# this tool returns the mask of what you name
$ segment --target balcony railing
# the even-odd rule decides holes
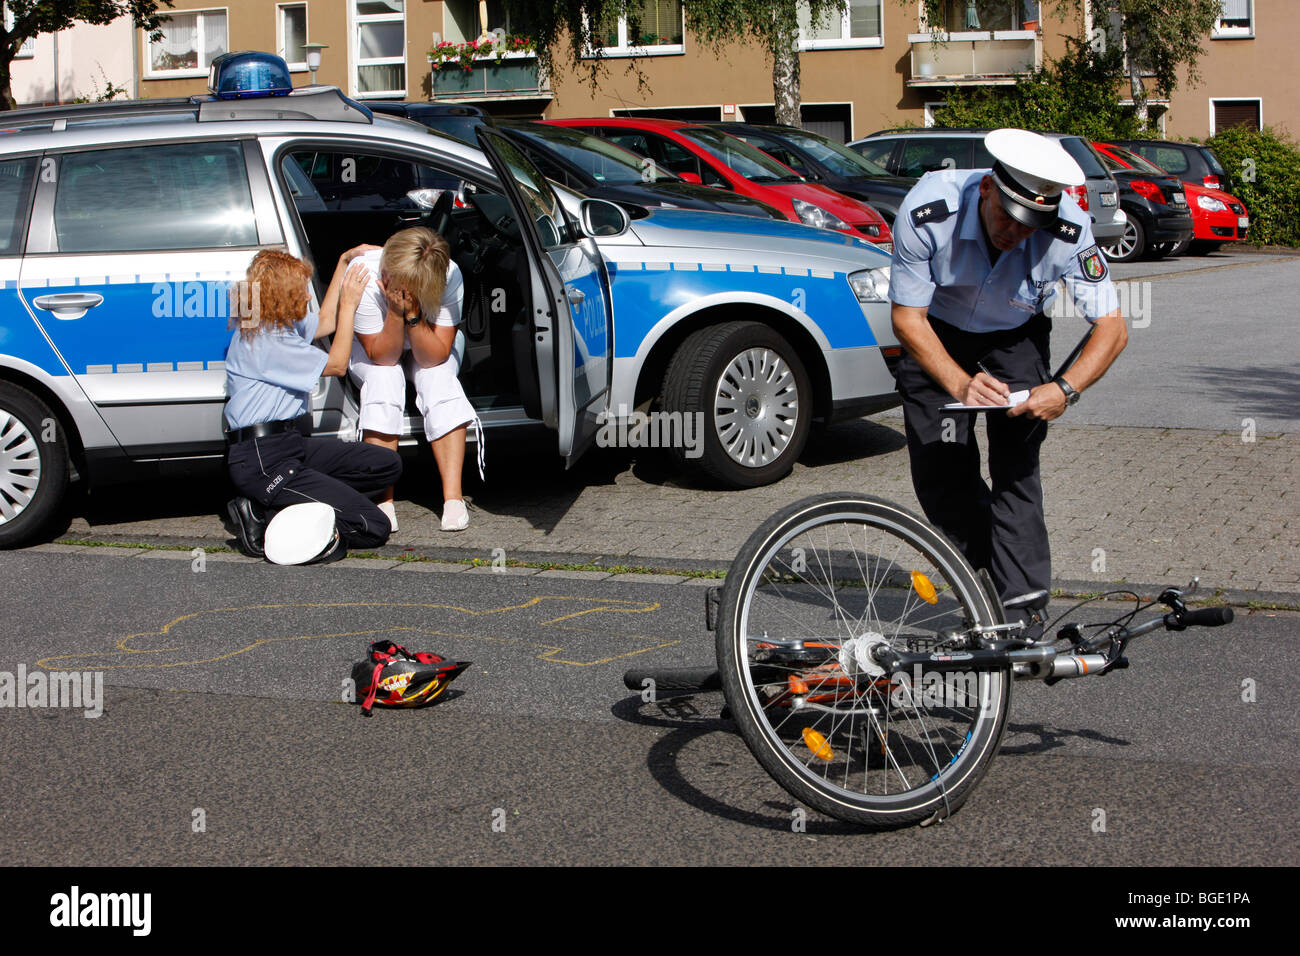
[[[432,69],[432,98],[454,98],[532,96],[549,93],[549,84],[539,75],[538,62],[534,56],[506,56],[499,64],[493,57],[476,60],[470,70],[452,66]]]
[[[934,86],[968,84],[1011,84],[1018,77],[1032,72],[1041,63],[1041,40],[1036,31],[959,32],[948,34],[945,41],[937,41],[930,33],[909,35],[911,46],[911,86]]]

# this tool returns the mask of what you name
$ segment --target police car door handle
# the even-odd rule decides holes
[[[577,305],[581,304],[585,299],[585,293],[579,289],[573,288],[569,288],[567,291],[567,297],[570,303]]]
[[[98,306],[104,301],[102,295],[91,293],[65,293],[40,296],[33,299],[33,305],[40,309],[53,312],[56,318],[63,320],[79,319],[91,308]]]

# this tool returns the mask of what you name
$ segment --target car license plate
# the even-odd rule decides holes
[[[1249,225],[1249,216],[1239,216],[1238,219],[1238,225],[1239,229],[1244,230],[1248,229]]]
[[[1116,206],[1117,196],[1113,193],[1103,193],[1101,196],[1101,202],[1103,206]]]
[[[1185,205],[1186,203],[1185,194],[1181,192],[1175,192],[1173,195],[1173,200],[1176,205]]]

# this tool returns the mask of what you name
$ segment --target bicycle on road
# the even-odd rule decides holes
[[[1045,642],[1026,639],[1027,622],[1040,624],[1048,636],[1065,615],[1046,621],[1047,590],[1001,602],[985,572],[976,572],[948,540],[924,520],[889,501],[855,494],[830,492],[798,501],[764,521],[738,552],[720,592],[710,588],[709,627],[716,632],[717,670],[632,671],[624,675],[628,688],[641,689],[652,679],[658,692],[721,689],[740,734],[761,765],[794,798],[834,818],[876,829],[937,822],[956,811],[977,785],[997,753],[1008,721],[1014,680],[1037,679],[1052,684],[1064,679],[1103,675],[1129,665],[1124,653],[1132,639],[1155,630],[1224,625],[1233,621],[1231,608],[1188,609],[1184,600],[1196,585],[1167,589],[1145,604],[1133,591],[1113,592],[1075,604],[1066,615],[1100,598],[1128,593],[1136,605],[1117,617],[1097,624],[1065,623]],[[1139,623],[1134,618],[1159,603],[1167,612]],[[1028,621],[1007,621],[1008,611],[1028,616]]]

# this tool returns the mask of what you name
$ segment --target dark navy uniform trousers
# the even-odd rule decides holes
[[[1050,585],[1050,555],[1039,470],[1039,451],[1047,432],[1047,423],[997,412],[942,412],[941,406],[953,401],[906,352],[897,369],[898,386],[902,398],[914,489],[928,520],[946,534],[976,569],[987,568],[1002,599]],[[1052,320],[1040,313],[1016,329],[986,333],[964,332],[931,316],[931,324],[951,358],[972,376],[980,365],[1014,391],[1031,388],[1049,380],[1049,343]],[[983,480],[974,429],[978,417],[985,417],[991,485]]]
[[[396,482],[403,468],[399,454],[380,446],[325,437],[306,437],[293,430],[231,444],[228,455],[229,474],[240,494],[273,511],[304,502],[321,502],[334,507],[339,534],[348,548],[376,547],[385,543],[392,531],[389,520],[370,498]]]

